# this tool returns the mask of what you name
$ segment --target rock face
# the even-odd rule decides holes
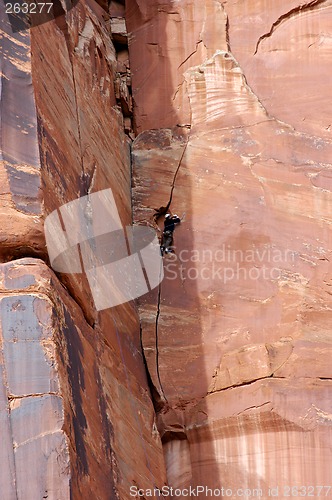
[[[20,259],[1,266],[2,398],[2,415],[4,443],[3,457],[9,456],[8,469],[1,470],[1,479],[8,490],[8,498],[43,498],[44,494],[51,498],[87,498],[92,495],[98,498],[125,498],[132,484],[153,487],[154,477],[163,470],[162,456],[158,451],[159,436],[154,429],[153,414],[143,377],[135,376],[125,358],[130,356],[120,337],[113,347],[110,340],[101,340],[101,330],[91,328],[87,323],[80,308],[59,283],[55,275],[43,262],[36,259]],[[26,463],[37,463],[32,472]],[[142,462],[137,471],[135,461],[140,458]],[[146,479],[140,475],[147,466]],[[120,324],[119,335],[125,334]],[[115,365],[118,356],[122,363]],[[137,447],[135,455],[130,451]],[[109,347],[102,347],[108,341]],[[116,350],[122,350],[121,356]]]
[[[329,23],[332,0],[243,1],[233,0],[153,0],[101,1],[83,0],[66,12],[59,4],[57,19],[14,34],[1,4],[2,56],[1,60],[0,257],[0,411],[2,440],[0,482],[1,498],[8,499],[125,499],[151,496],[145,491],[167,484],[175,488],[196,487],[196,497],[325,496],[330,482],[332,369],[331,303],[332,187],[329,76],[331,71]],[[165,212],[177,213],[183,219],[174,234],[175,252],[164,257],[164,278],[158,287],[138,300],[97,311],[86,274],[52,272],[43,231],[43,222],[50,213],[62,214],[62,205],[111,188],[121,225],[148,225],[161,234]],[[86,234],[89,209],[73,224],[73,233]],[[59,216],[58,237],[73,239],[65,219]]]
[[[279,496],[288,496],[284,486],[316,485],[330,482],[329,460],[331,441],[331,281],[331,147],[327,75],[331,69],[326,24],[332,12],[332,2],[268,2],[206,1],[164,2],[131,0],[126,4],[136,129],[139,134],[133,145],[133,194],[136,220],[153,225],[155,210],[165,207],[183,218],[174,234],[175,254],[164,258],[165,277],[158,291],[140,301],[142,335],[149,372],[158,395],[158,425],[163,441],[169,483],[174,486],[205,485],[211,488],[229,486],[232,498],[237,498],[236,488],[261,488],[263,498],[269,498],[268,488],[279,485]]]
[[[31,77],[30,46],[30,37],[28,31],[13,33],[5,12],[5,4],[0,5],[1,55],[1,112],[0,123],[1,137],[0,160],[0,215],[1,219],[0,254],[2,259],[12,258],[23,252],[28,255],[45,255],[42,221],[40,162],[38,151],[37,121]]]
[[[20,498],[69,498],[69,483],[70,479],[69,466],[68,439],[63,429],[64,421],[64,407],[61,395],[59,371],[57,369],[57,336],[61,331],[60,320],[47,293],[47,287],[43,286],[42,279],[46,277],[45,266],[35,259],[21,259],[14,262],[1,265],[1,341],[2,347],[1,358],[1,417],[2,453],[1,481],[3,498],[9,499]]]
[[[110,16],[99,4],[87,1],[49,22],[13,35],[7,19],[3,14],[4,40],[2,55],[2,197],[3,209],[1,214],[2,236],[1,254],[3,262],[1,266],[1,415],[3,443],[2,457],[7,466],[1,468],[0,487],[4,500],[13,498],[28,499],[128,498],[131,485],[140,488],[162,487],[166,480],[163,454],[141,348],[139,317],[133,301],[97,313],[85,274],[55,274],[50,270],[42,223],[46,216],[64,204],[107,188],[111,188],[122,226],[131,224],[130,140],[123,130],[131,131],[130,109],[123,116],[117,103],[122,97],[116,95],[116,84],[120,70],[128,76],[124,54],[126,41],[121,40],[122,55],[118,57],[112,41]],[[84,221],[78,221],[77,232],[85,233]],[[18,102],[12,97],[19,94]],[[119,58],[124,67],[119,68]]]

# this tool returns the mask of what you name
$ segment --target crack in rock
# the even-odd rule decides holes
[[[286,20],[288,20],[296,16],[305,12],[313,10],[318,6],[327,3],[327,6],[332,4],[330,0],[313,0],[304,4],[300,4],[299,6],[292,9],[286,13],[280,16],[272,25],[268,32],[260,36],[256,44],[254,55],[256,55],[259,47],[262,41],[267,38],[271,37],[278,27]]]
[[[273,403],[270,401],[266,401],[268,402],[263,403],[260,405],[255,406],[251,406],[242,410],[238,413],[235,415],[238,416],[246,412],[251,410],[260,409],[265,406],[270,405]],[[273,408],[270,408],[270,411],[273,411]]]
[[[161,309],[160,311],[161,293],[161,284],[160,282],[158,289],[157,311],[156,317],[155,330],[155,339],[156,359],[156,368],[159,385],[165,400],[167,403],[167,399],[163,389],[160,376],[159,365],[159,356],[158,339],[159,341],[158,334],[158,325]]]
[[[200,44],[204,41],[201,39],[197,42],[196,43],[196,47],[194,51],[190,54],[187,57],[178,67],[177,69],[180,69],[193,55],[197,52],[199,44]]]

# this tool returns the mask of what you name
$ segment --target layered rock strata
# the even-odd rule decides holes
[[[136,220],[152,225],[163,206],[182,217],[182,223],[174,232],[175,254],[164,258],[165,277],[158,291],[141,301],[140,310],[144,350],[158,405],[158,425],[163,441],[169,481],[172,486],[205,485],[211,488],[230,486],[232,498],[237,498],[236,488],[259,488],[267,499],[269,487],[279,486],[282,497],[284,486],[329,484],[329,460],[331,441],[331,278],[331,143],[326,73],[330,72],[328,22],[332,7],[330,1],[298,2],[269,2],[205,1],[163,2],[131,0],[126,4],[136,129],[139,134],[133,145],[133,193]],[[162,218],[156,220],[162,231]]]

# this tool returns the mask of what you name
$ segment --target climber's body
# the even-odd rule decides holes
[[[179,224],[181,221],[181,219],[176,215],[171,216],[170,214],[166,214],[164,224],[164,233],[165,231],[169,231],[173,232],[175,228],[175,225]]]
[[[176,225],[180,223],[181,219],[176,215],[171,216],[170,214],[166,214],[164,224],[164,230],[162,235],[161,244],[161,254],[164,255],[164,253],[172,253],[173,251],[172,247],[173,243],[173,233]]]

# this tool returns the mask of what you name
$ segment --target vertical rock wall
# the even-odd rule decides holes
[[[269,498],[268,488],[279,486],[279,496],[288,496],[284,486],[318,486],[330,483],[331,401],[331,162],[329,75],[331,70],[329,24],[331,0],[298,1],[134,0],[107,3],[83,0],[67,12],[60,5],[57,19],[20,33],[12,33],[2,3],[0,210],[0,326],[1,334],[0,409],[2,444],[1,495],[7,499],[130,498],[129,487],[161,488],[167,479],[171,487],[205,486],[230,488],[232,498],[238,498],[237,488],[259,490],[261,498]],[[135,221],[162,230],[162,219],[153,216],[170,210],[183,218],[175,233],[175,254],[164,258],[165,277],[159,288],[140,300],[139,313],[134,302],[97,312],[84,274],[54,274],[49,266],[42,225],[44,217],[67,202],[111,187],[123,226],[130,224],[132,201]],[[138,135],[133,144],[131,179],[130,139]]]
[[[42,200],[40,190],[40,164],[37,135],[37,121],[31,75],[30,46],[30,37],[28,31],[13,33],[6,14],[4,3],[0,7],[1,51],[1,85],[0,89],[1,103],[0,131],[1,135],[0,164],[0,214],[1,220],[0,253],[2,259],[12,258],[21,252],[31,255],[41,255],[44,251],[44,240],[41,216],[42,212]]]
[[[134,107],[134,120],[138,136],[133,145],[133,194],[136,220],[154,226],[156,210],[163,214],[165,207],[183,218],[175,233],[175,254],[164,257],[165,277],[158,291],[141,300],[140,311],[144,349],[158,407],[158,424],[162,437],[169,481],[172,486],[205,485],[211,488],[228,487],[232,490],[231,498],[237,498],[237,488],[258,488],[267,499],[269,487],[279,486],[279,496],[288,496],[283,487],[328,484],[330,480],[331,416],[331,232],[331,162],[330,101],[327,75],[331,72],[329,22],[332,6],[330,1],[299,2],[191,0],[164,2],[152,0],[128,0],[127,21]],[[157,222],[162,230],[162,217]]]
[[[124,226],[131,223],[130,141],[124,130],[131,134],[130,79],[118,87],[119,74],[130,77],[125,58],[116,54],[126,51],[127,38],[112,42],[111,19],[106,6],[89,0],[80,2],[68,12],[62,10],[56,19],[20,33],[13,33],[6,16],[2,13],[1,94],[1,258],[0,270],[1,344],[1,434],[3,439],[0,496],[4,499],[98,499],[129,498],[130,485],[145,488],[162,487],[166,480],[163,454],[141,350],[139,317],[134,302],[97,312],[84,274],[54,274],[49,265],[42,223],[46,216],[66,203],[106,188],[112,189],[121,221]]]

